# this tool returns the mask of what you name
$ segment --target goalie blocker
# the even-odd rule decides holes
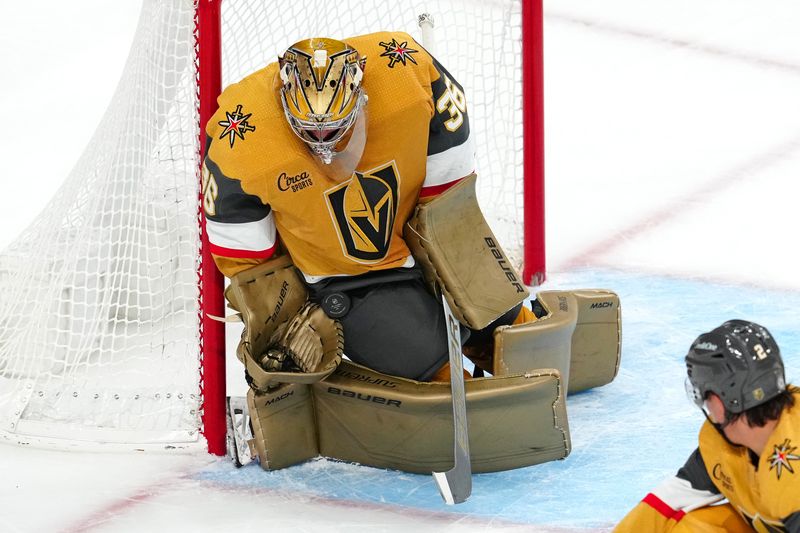
[[[479,330],[523,301],[529,295],[482,215],[475,192],[476,175],[472,174],[432,201],[418,206],[413,217],[406,225],[404,235],[417,261],[421,264],[431,290],[441,289],[451,308],[460,321],[475,330]],[[494,343],[481,349],[469,350],[468,355],[481,354],[475,363],[499,376],[541,368],[557,368],[571,393],[609,383],[617,374],[620,358],[620,343],[621,339],[619,298],[612,292],[601,290],[583,290],[570,292],[549,292],[538,295],[539,321],[499,327],[493,331]]]
[[[448,383],[422,382],[381,373],[328,353],[311,373],[268,373],[265,379],[253,379],[247,400],[254,430],[251,445],[265,470],[282,468],[320,455],[372,466],[424,473],[449,469],[454,461],[450,387]],[[523,467],[565,457],[571,450],[565,402],[567,386],[571,392],[611,382],[617,372],[620,352],[620,312],[618,296],[608,290],[546,291],[537,295],[539,320],[495,329],[491,367],[494,377],[470,380],[465,385],[472,471],[486,472]],[[476,204],[473,175],[429,203],[421,205],[407,227],[406,237],[431,286],[440,287],[457,317],[477,330],[514,307],[528,295],[503,255]],[[265,292],[251,285],[268,284],[274,296],[284,301],[281,309],[262,309],[262,316],[276,317],[291,308],[299,311],[302,301],[285,308],[290,290],[270,272],[271,264],[281,271],[292,268],[285,261],[280,264],[271,263],[257,267],[258,275],[248,275],[245,283],[232,283],[264,300]],[[250,319],[250,332],[243,336],[245,362],[257,360],[265,337],[271,337],[280,324]],[[256,334],[252,329],[266,326],[271,331]]]

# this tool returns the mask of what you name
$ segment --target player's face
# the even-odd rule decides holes
[[[317,156],[327,165],[331,164],[335,156],[347,150],[352,143],[348,141],[355,135],[353,131],[364,127],[363,120],[365,113],[366,96],[360,92],[354,111],[342,119],[323,123],[298,119],[288,110],[289,106],[284,93],[281,93],[286,118],[290,126],[296,135],[307,144],[313,153]]]
[[[712,394],[704,401],[703,408],[704,410],[714,424],[723,424],[725,421],[725,411],[724,406],[720,398]]]
[[[315,145],[325,143],[331,143],[335,144],[339,142],[351,128],[354,120],[348,120],[346,124],[329,124],[319,125],[311,123],[300,123],[296,121],[292,124],[301,139],[310,144]]]

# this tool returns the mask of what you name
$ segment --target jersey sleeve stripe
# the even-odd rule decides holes
[[[439,153],[427,156],[426,176],[422,189],[436,187],[457,181],[473,172],[475,168],[475,159],[473,142],[471,135],[462,143]]]
[[[667,518],[673,518],[677,520],[686,513],[698,508],[713,504],[725,498],[721,494],[694,488],[688,480],[677,477],[670,477],[662,483],[642,500]]]
[[[420,192],[420,198],[424,198],[438,195],[444,192],[455,185],[460,182],[462,178],[440,185],[422,188]]]
[[[667,519],[674,519],[677,523],[685,514],[683,511],[674,509],[664,502],[654,494],[649,493],[642,501]]]
[[[238,250],[217,246],[212,243],[210,245],[211,253],[216,256],[240,259],[267,259],[272,256],[275,250],[275,245],[266,250],[254,251]]]
[[[239,223],[224,223],[206,219],[206,227],[212,249],[224,250],[229,253],[221,253],[213,252],[219,255],[234,257],[253,257],[249,255],[241,255],[250,253],[263,254],[254,257],[269,257],[276,244],[276,230],[273,213],[271,212],[259,221]]]

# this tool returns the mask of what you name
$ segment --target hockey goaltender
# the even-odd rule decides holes
[[[445,471],[454,464],[454,408],[465,408],[472,472],[505,470],[562,458],[571,450],[565,403],[566,393],[606,384],[615,377],[619,363],[620,313],[618,296],[607,290],[541,292],[530,309],[522,304],[529,295],[485,221],[476,201],[473,140],[463,87],[408,34],[383,32],[341,40],[310,38],[290,46],[278,61],[228,87],[218,99],[219,109],[207,125],[207,150],[202,173],[206,225],[217,266],[231,281],[226,297],[246,325],[236,354],[244,364],[250,389],[246,398],[249,425],[242,405],[233,404],[231,423],[234,430],[252,429],[252,435],[232,449],[241,462],[252,452],[264,469],[279,469],[320,455],[363,464],[417,472]],[[476,364],[476,379],[466,379],[466,402],[454,401],[462,372],[457,367],[451,396],[448,329],[440,294],[444,296],[460,326],[450,333],[463,339],[463,350]]]

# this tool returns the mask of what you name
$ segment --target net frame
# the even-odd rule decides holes
[[[522,56],[522,101],[520,107],[522,126],[521,148],[523,153],[521,200],[522,206],[521,253],[516,254],[524,282],[530,285],[539,285],[545,281],[544,131],[543,58],[543,21],[542,0],[510,0],[509,4],[515,4],[520,18],[521,34],[515,37],[520,39]],[[199,52],[200,122],[203,129],[216,108],[216,98],[223,85],[236,81],[264,64],[264,52],[245,50],[228,45],[228,41],[235,41],[239,35],[230,36],[232,30],[224,28],[225,8],[236,0],[201,0],[198,6],[198,46]],[[294,37],[270,35],[271,40],[277,42],[279,47],[272,50],[277,54],[290,43],[317,32],[337,39],[345,36],[330,35],[325,25],[311,17],[298,6],[301,2],[294,2],[287,10],[300,20],[308,21],[303,33]],[[232,49],[236,49],[236,54],[251,53],[253,58],[249,67],[233,73],[223,72]],[[211,453],[224,453],[224,438],[211,439],[210,432],[206,431]],[[421,5],[407,8],[417,15],[433,11],[435,2],[408,2]],[[251,13],[237,29],[237,33],[246,34],[250,31],[248,24],[255,24],[259,17]],[[214,331],[213,335],[224,335],[218,324],[211,324],[206,321],[203,326],[206,333]],[[207,281],[209,288],[203,290],[204,295],[221,281],[215,278]],[[223,365],[218,364],[204,372],[206,376],[217,373]],[[352,33],[364,33],[388,28],[379,27],[363,29]],[[211,423],[211,407],[206,407],[206,427]],[[211,351],[206,347],[204,360],[211,361]],[[222,352],[212,357],[224,360],[224,347]],[[490,4],[502,4],[497,0],[482,0]],[[224,409],[213,417],[224,416]],[[394,4],[385,1],[389,10]],[[214,302],[220,310],[224,304]]]

